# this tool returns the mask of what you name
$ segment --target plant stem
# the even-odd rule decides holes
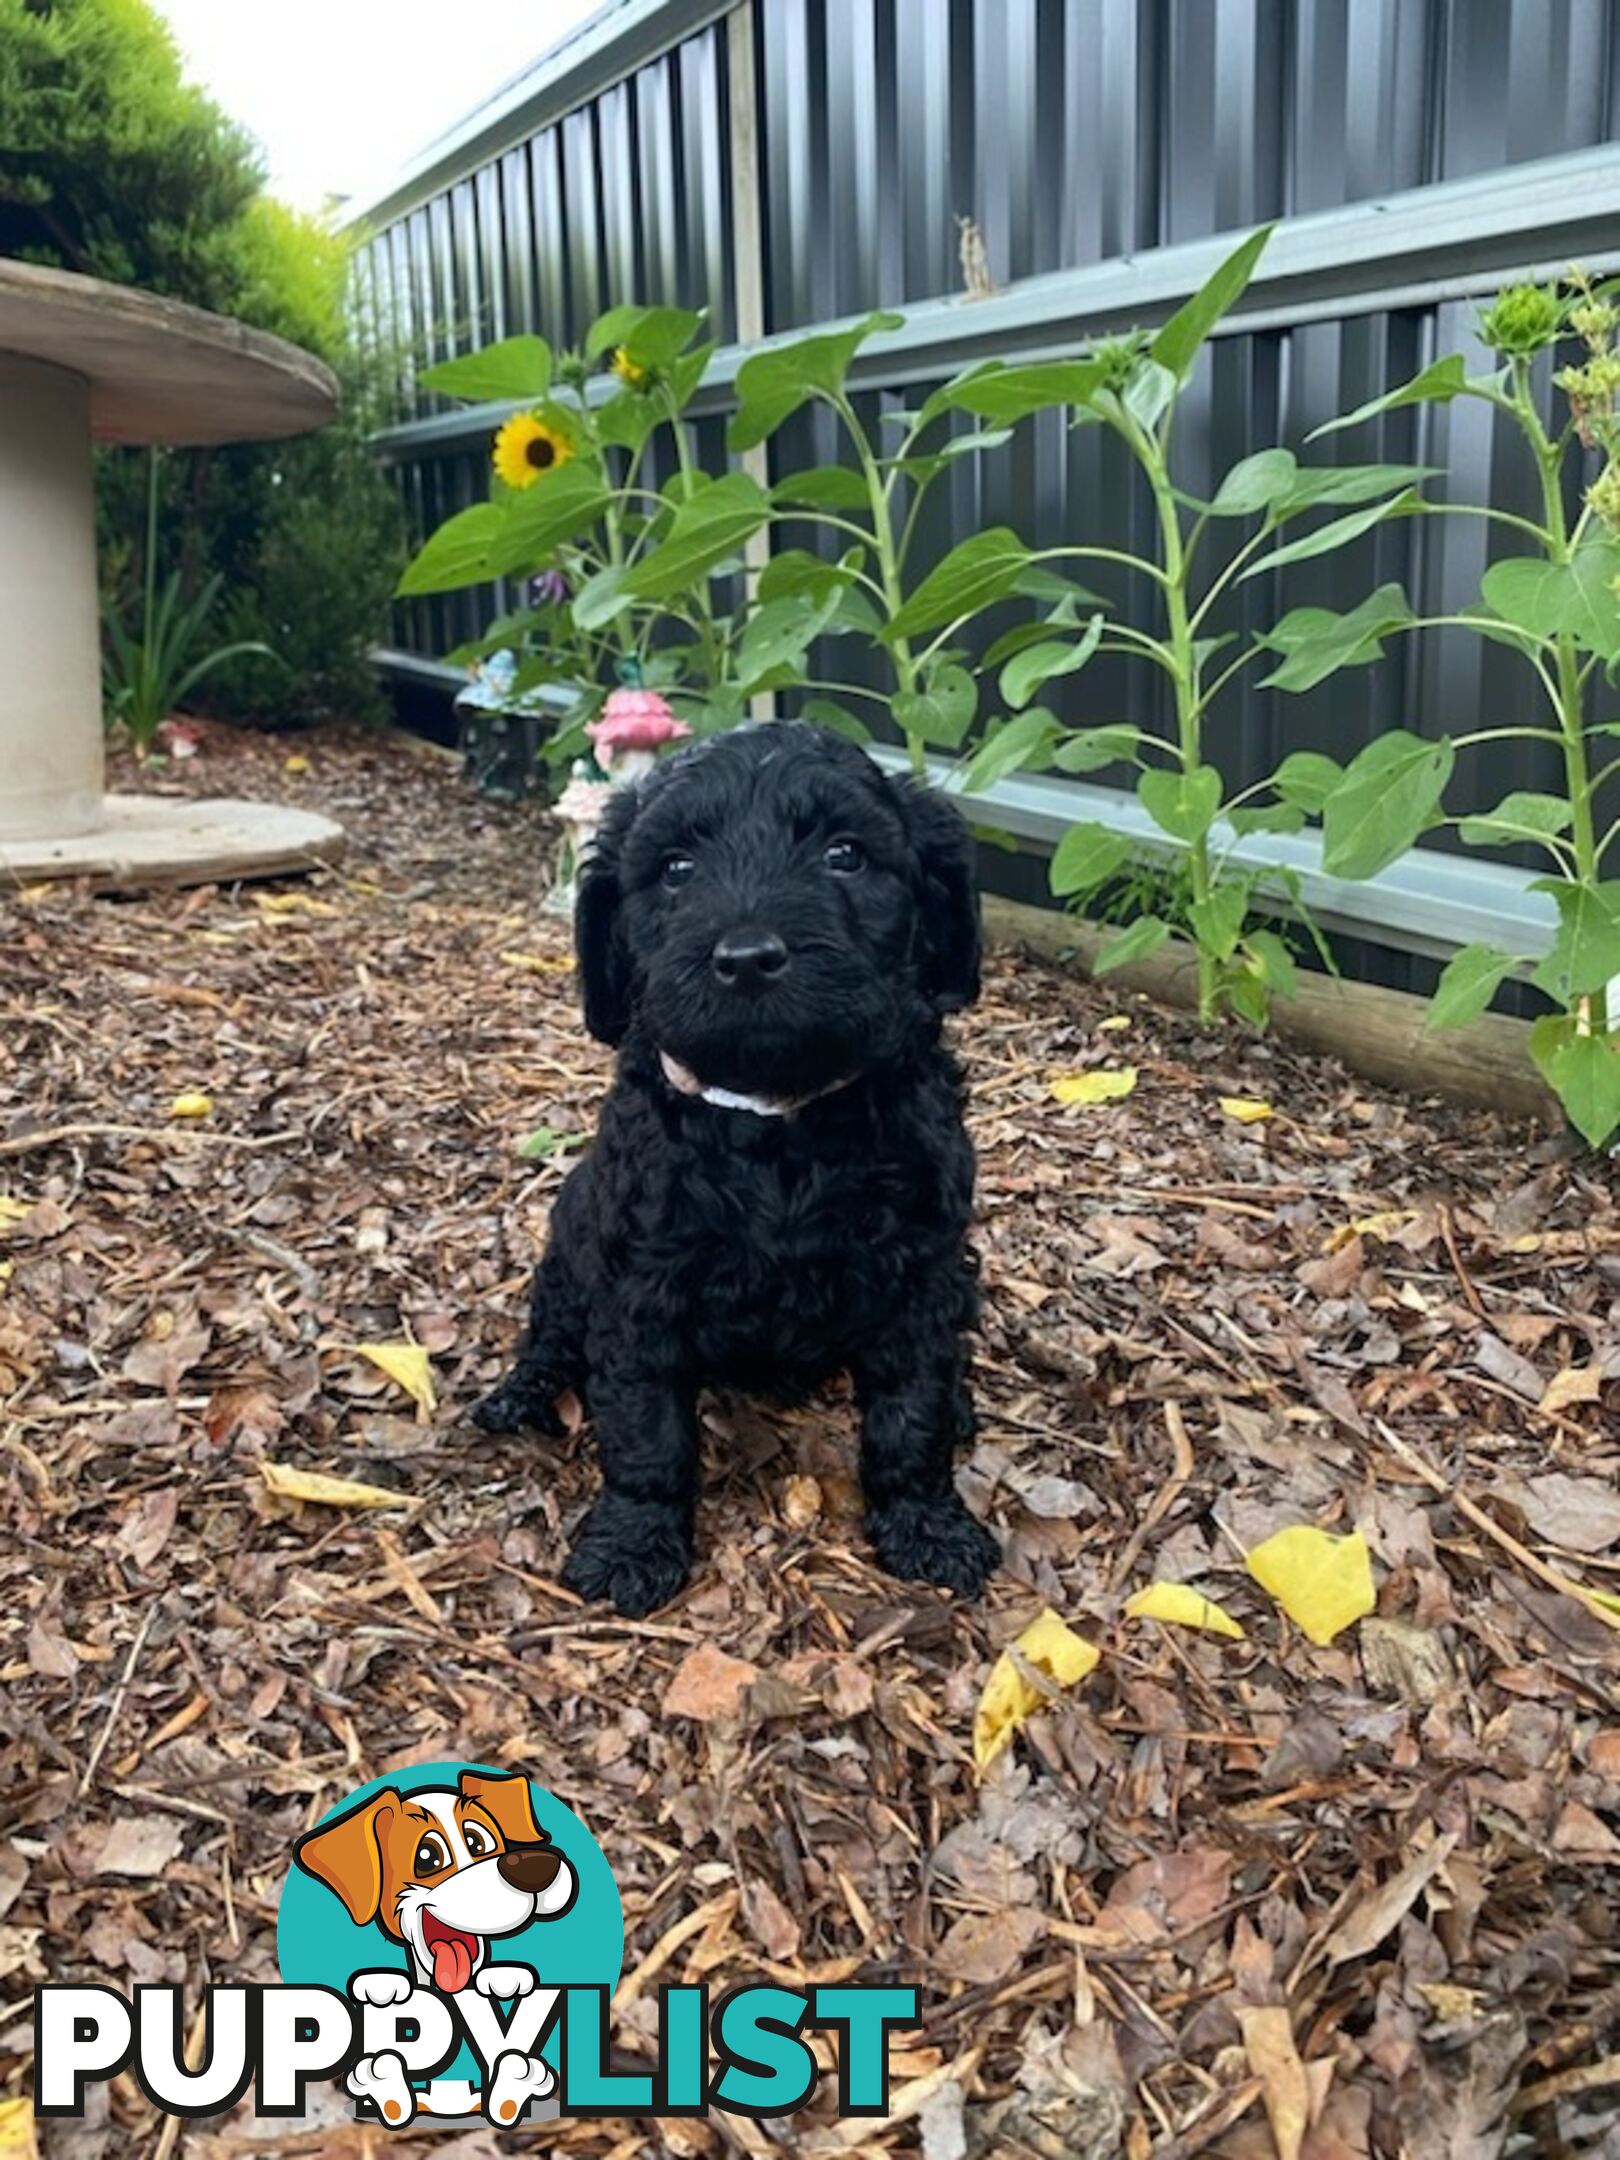
[[[1599,881],[1599,860],[1593,813],[1593,793],[1587,757],[1582,669],[1575,638],[1565,631],[1555,639],[1557,703],[1564,765],[1572,819],[1570,838],[1579,883],[1592,887]],[[1563,499],[1561,446],[1547,436],[1530,387],[1528,362],[1518,356],[1513,360],[1512,401],[1535,454],[1542,488],[1548,559],[1562,565],[1571,561],[1575,536],[1570,535]]]
[[[1163,583],[1176,707],[1177,733],[1183,772],[1189,776],[1201,768],[1201,673],[1187,601],[1187,561],[1179,510],[1160,445],[1145,438],[1137,448],[1155,498],[1164,548]],[[1218,998],[1218,967],[1201,934],[1196,937],[1199,1019],[1206,1026],[1216,1017]],[[1207,829],[1187,843],[1188,870],[1194,905],[1206,906],[1212,890],[1212,873]]]
[[[831,401],[843,420],[860,461],[867,488],[872,520],[871,538],[877,555],[885,603],[892,620],[899,612],[904,602],[900,563],[894,537],[887,487],[861,422],[847,398],[837,394]],[[914,695],[917,687],[918,667],[909,639],[896,636],[890,646],[899,695]],[[920,736],[903,729],[913,771],[920,777],[926,772],[924,744]]]

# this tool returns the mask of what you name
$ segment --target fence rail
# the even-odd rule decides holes
[[[1235,459],[1274,440],[1298,449],[1313,427],[1472,340],[1470,300],[1513,277],[1551,275],[1573,259],[1620,269],[1620,24],[1605,0],[738,0],[624,0],[508,86],[365,212],[356,305],[389,341],[436,360],[525,328],[567,343],[599,308],[624,297],[705,306],[722,344],[697,402],[702,454],[715,461],[746,330],[783,338],[884,304],[905,309],[904,328],[871,340],[852,379],[867,401],[898,400],[974,361],[1068,351],[1094,334],[1163,317],[1200,283],[1237,230],[1279,220],[1257,278],[1203,363],[1177,432],[1185,486],[1204,493]],[[1296,700],[1243,688],[1219,720],[1222,761],[1241,786],[1296,746],[1348,755],[1390,725],[1457,733],[1514,716],[1525,687],[1464,633],[1444,632]],[[1008,522],[1037,546],[1090,530],[1140,531],[1147,511],[1101,435],[1043,415],[993,459],[964,459],[922,537],[939,553],[979,522]],[[1401,578],[1424,612],[1446,612],[1473,595],[1491,543],[1475,519],[1391,521],[1328,565],[1301,563],[1246,601],[1257,619]],[[1401,896],[1333,894],[1331,913],[1409,951],[1434,952],[1488,908],[1536,914],[1520,871],[1422,853]],[[489,429],[511,408],[447,409],[405,369],[397,421],[378,436],[420,529],[480,494]],[[1430,408],[1391,414],[1334,454],[1430,463],[1459,499],[1531,509],[1535,482],[1476,408]],[[431,681],[430,662],[489,616],[494,594],[402,607],[384,664]],[[1072,718],[1097,713],[1162,726],[1157,687],[1114,663],[1097,662],[1067,690]],[[1542,745],[1503,746],[1462,775],[1480,800],[1553,782]],[[957,292],[955,214],[979,221],[1001,289],[976,301]],[[1049,780],[1020,812],[1036,838],[1095,808],[1096,788]],[[774,448],[787,469],[834,451],[813,417],[797,418]],[[1128,819],[1129,797],[1109,792],[1109,814]]]

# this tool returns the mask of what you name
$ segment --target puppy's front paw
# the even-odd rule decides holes
[[[607,1601],[624,1617],[641,1618],[672,1600],[687,1582],[691,1564],[691,1534],[681,1514],[657,1503],[634,1501],[610,1492],[602,1494],[586,1519],[560,1578],[566,1587],[589,1602]]]
[[[966,1597],[978,1597],[1002,1556],[996,1539],[971,1514],[955,1492],[931,1497],[905,1497],[870,1512],[867,1527],[877,1558],[886,1571],[904,1580],[926,1580]]]
[[[345,2082],[347,2091],[358,2100],[370,2103],[379,2117],[391,2127],[400,2128],[412,2121],[416,2112],[416,2096],[408,2081],[402,2056],[394,2051],[385,2051],[375,2056],[361,2058],[350,2071]]]
[[[532,1430],[553,1438],[561,1437],[564,1429],[556,1407],[557,1397],[564,1391],[542,1379],[528,1378],[519,1370],[512,1373],[471,1411],[471,1422],[480,1429],[491,1434],[514,1434]]]

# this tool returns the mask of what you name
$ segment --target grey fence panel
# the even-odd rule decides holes
[[[948,305],[962,291],[959,218],[977,222],[997,286],[1117,264],[1117,324],[1153,289],[1154,251],[1452,182],[1470,193],[1446,198],[1454,235],[1514,165],[1607,145],[1620,115],[1620,13],[1610,0],[744,0],[754,19],[767,334],[786,334],[880,306],[936,311],[929,344],[861,363],[862,410],[913,403],[966,352],[1046,350],[1069,303]],[[400,421],[385,439],[415,532],[481,492],[492,413],[464,423],[414,379],[425,363],[525,329],[571,343],[600,309],[624,298],[702,305],[723,348],[736,338],[727,24],[715,0],[629,0],[492,103],[495,118],[386,198],[356,275],[356,310],[399,355]],[[1483,407],[1413,408],[1306,449],[1311,429],[1472,340],[1476,303],[1499,269],[1436,282],[1421,249],[1385,267],[1380,260],[1337,282],[1331,258],[1314,262],[1208,347],[1177,425],[1180,478],[1201,493],[1246,452],[1279,441],[1314,459],[1419,461],[1441,469],[1450,499],[1532,509],[1535,476]],[[1240,785],[1298,746],[1349,754],[1391,725],[1459,733],[1533,711],[1528,672],[1465,632],[1402,642],[1380,667],[1348,671],[1303,699],[1236,686],[1219,720],[1223,759]],[[992,458],[958,460],[918,530],[925,561],[982,523],[1007,522],[1038,545],[1109,533],[1150,549],[1151,511],[1115,442],[1044,414]],[[1485,563],[1514,544],[1458,516],[1386,523],[1345,553],[1239,586],[1226,628],[1402,580],[1425,613],[1472,601]],[[1051,689],[1066,714],[1168,724],[1158,681],[1113,659]],[[487,621],[500,596],[488,593],[402,606],[392,635],[399,653],[429,660]],[[1547,744],[1520,743],[1461,764],[1458,801],[1553,781]],[[1581,202],[1542,207],[1490,261],[1555,267]],[[770,448],[774,471],[839,454],[827,414],[799,414]],[[702,455],[719,465],[733,351],[699,401]],[[882,666],[849,641],[824,653],[826,669],[882,687]],[[1092,580],[1145,613],[1154,599]]]

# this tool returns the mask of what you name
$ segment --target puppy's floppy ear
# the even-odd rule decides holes
[[[923,987],[940,1013],[959,1010],[975,1002],[980,988],[980,926],[973,840],[964,819],[949,799],[923,783],[896,784],[920,872],[919,913]]]
[[[463,1770],[458,1779],[458,1791],[463,1800],[474,1801],[488,1813],[508,1844],[532,1844],[546,1841],[546,1833],[535,1817],[527,1777],[517,1773],[498,1775]]]
[[[621,845],[637,808],[635,787],[618,789],[583,864],[575,916],[575,946],[585,1022],[591,1036],[613,1048],[623,1040],[629,1026],[631,971],[620,922],[621,894],[619,868]]]
[[[384,1889],[381,1830],[402,1806],[400,1792],[390,1787],[362,1804],[302,1837],[294,1847],[296,1863],[336,1893],[357,1925],[367,1925],[379,1917]]]

